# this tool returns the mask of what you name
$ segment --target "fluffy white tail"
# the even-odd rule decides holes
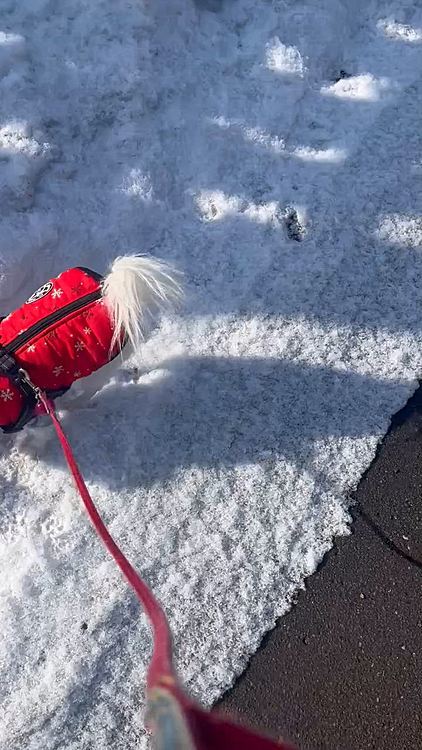
[[[180,275],[165,263],[148,256],[129,255],[116,258],[103,282],[103,298],[108,307],[114,327],[114,334],[111,347],[112,349],[124,331],[135,350],[142,343],[156,324],[160,313],[173,309],[179,305],[183,297],[183,291],[180,282]]]

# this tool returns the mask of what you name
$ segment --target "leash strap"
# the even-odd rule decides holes
[[[25,371],[21,370],[21,374],[31,386],[37,399],[51,419],[68,465],[90,520],[106,548],[135,592],[149,620],[153,634],[153,652],[147,675],[147,708],[156,750],[235,750],[240,747],[244,750],[289,750],[288,746],[260,736],[221,717],[209,713],[197,706],[185,695],[176,678],[171,659],[171,633],[164,611],[152,592],[127,559],[112,537],[100,516],[86,486],[67,438],[55,410],[54,402],[40,389],[33,384]]]
[[[69,468],[87,513],[97,533],[106,548],[117,564],[124,576],[135,592],[149,620],[153,633],[154,640],[153,653],[148,672],[148,684],[152,686],[161,681],[163,677],[173,679],[173,671],[171,655],[171,632],[164,611],[152,592],[127,559],[109,532],[95,506],[78,466],[72,450],[55,410],[54,402],[43,392],[37,388],[37,395],[46,412],[51,418]]]

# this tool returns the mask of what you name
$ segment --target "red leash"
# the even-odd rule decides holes
[[[89,517],[96,531],[128,582],[134,590],[150,622],[154,638],[154,645],[153,654],[148,673],[148,684],[156,684],[157,680],[164,675],[171,676],[173,672],[171,654],[171,634],[167,619],[160,604],[151,591],[127,559],[110,534],[101,518],[91,497],[77,464],[73,452],[56,413],[54,403],[42,392],[38,392],[40,401],[53,423],[65,457]]]
[[[39,402],[50,417],[53,423],[71,473],[93,526],[125,577],[134,590],[150,622],[153,633],[153,651],[147,675],[147,694],[148,722],[151,728],[156,750],[236,750],[240,747],[244,750],[293,750],[290,746],[265,738],[214,713],[209,713],[193,702],[184,692],[178,681],[172,664],[171,647],[171,632],[164,611],[152,592],[127,559],[109,533],[96,508],[83,479],[64,431],[56,414],[54,402],[31,382],[27,374],[22,371],[34,391]]]

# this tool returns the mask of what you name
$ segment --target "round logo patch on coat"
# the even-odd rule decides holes
[[[34,302],[38,301],[47,295],[51,291],[53,287],[53,282],[49,281],[36,290],[29,298],[26,302],[26,304],[34,303]]]

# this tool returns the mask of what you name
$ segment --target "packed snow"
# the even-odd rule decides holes
[[[148,251],[177,265],[186,274],[187,302],[184,314],[165,320],[137,358],[84,409],[63,419],[90,488],[113,534],[164,604],[174,632],[178,668],[190,691],[208,705],[231,685],[276,619],[285,613],[337,534],[348,534],[350,496],[373,457],[393,415],[414,391],[422,363],[422,255],[421,180],[422,10],[417,0],[119,0],[68,0],[0,0],[0,30],[0,284],[1,314],[7,314],[41,283],[70,265],[86,265],[102,272],[115,254]],[[8,750],[129,750],[148,747],[143,725],[145,668],[151,647],[149,631],[135,599],[95,537],[83,513],[57,444],[43,439],[40,435],[1,438],[0,582],[0,746]]]

